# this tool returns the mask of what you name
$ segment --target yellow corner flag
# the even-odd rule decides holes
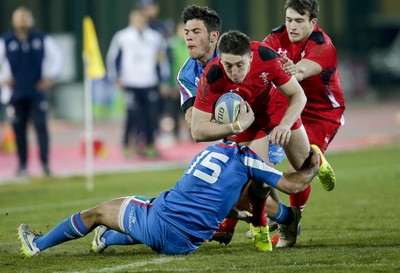
[[[97,37],[94,25],[92,20],[89,16],[85,16],[83,20],[83,54],[85,65],[85,76],[91,79],[96,79],[101,78],[105,76],[105,69],[104,65],[99,48]]]

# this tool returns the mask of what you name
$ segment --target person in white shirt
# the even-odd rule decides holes
[[[129,22],[129,26],[117,32],[112,39],[106,58],[108,77],[115,83],[118,88],[122,88],[125,92],[126,117],[125,126],[125,131],[123,137],[123,146],[125,155],[131,155],[133,151],[140,155],[152,157],[156,157],[158,153],[154,146],[155,142],[155,134],[158,128],[160,94],[165,83],[167,85],[169,78],[170,69],[168,60],[166,56],[167,43],[161,34],[148,26],[148,19],[144,14],[142,9],[135,9],[130,13]]]

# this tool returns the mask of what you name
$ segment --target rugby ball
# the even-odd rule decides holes
[[[235,122],[237,118],[240,108],[240,102],[243,100],[242,97],[235,93],[230,92],[222,95],[217,101],[215,105],[214,110],[215,120],[220,124],[225,124]]]

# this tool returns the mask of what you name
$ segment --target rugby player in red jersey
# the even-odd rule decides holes
[[[271,34],[266,37],[263,42],[282,55],[283,63],[283,70],[297,79],[302,87],[307,98],[307,102],[301,116],[302,121],[311,144],[315,144],[323,154],[340,127],[345,123],[343,115],[345,107],[339,73],[336,49],[330,38],[318,25],[319,6],[317,0],[287,0],[284,7],[285,13],[285,24],[273,29]],[[290,196],[290,205],[303,210],[308,200],[311,189],[310,184],[305,191]],[[277,246],[286,246],[282,240]],[[293,168],[289,167],[289,171],[293,171]]]
[[[212,60],[205,69],[200,80],[192,114],[192,136],[197,141],[210,141],[228,137],[235,141],[252,148],[265,162],[269,162],[268,153],[268,142],[283,146],[289,160],[296,170],[300,170],[310,153],[310,146],[307,136],[299,118],[306,102],[304,93],[296,79],[283,71],[279,54],[267,46],[263,46],[260,42],[253,42],[244,34],[238,31],[231,31],[222,35],[218,44],[219,57]],[[225,92],[235,92],[251,105],[255,115],[255,121],[251,124],[238,120],[230,124],[218,124],[213,121],[213,108],[216,101]],[[263,211],[265,207],[265,191],[259,190],[250,192],[249,197],[254,205],[252,223],[257,233],[269,236]],[[299,211],[294,208],[295,212],[291,224],[285,225],[292,235],[289,244],[295,245],[297,234],[297,226],[300,219]],[[327,178],[319,181],[323,184],[334,184],[334,176],[327,177],[327,170],[331,169],[323,157],[319,176],[323,174]],[[271,243],[261,236],[260,240],[266,244]],[[253,181],[254,186],[260,184]],[[279,88],[278,92],[274,87]]]

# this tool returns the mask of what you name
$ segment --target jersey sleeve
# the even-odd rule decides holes
[[[331,42],[326,42],[322,44],[320,44],[312,43],[309,48],[306,49],[304,59],[307,59],[313,61],[317,63],[321,66],[323,70],[331,66],[331,62],[336,59],[336,50],[334,46]]]
[[[282,176],[282,172],[272,167],[267,164],[261,159],[256,155],[249,151],[244,154],[244,164],[248,170],[250,177],[257,180],[269,185],[275,189],[279,180]]]
[[[215,63],[213,64],[209,64],[203,72],[200,78],[198,87],[197,94],[194,105],[199,110],[210,113],[213,113],[214,106],[219,97],[224,93],[224,82],[222,68]]]
[[[179,70],[176,77],[176,80],[179,88],[181,101],[181,106],[182,106],[190,99],[195,97],[197,93],[196,77],[194,72],[193,71],[195,70],[194,66],[194,62],[189,59],[182,65],[182,66]]]
[[[276,86],[281,86],[287,83],[291,79],[291,75],[285,73],[282,68],[282,63],[280,59],[280,55],[273,49],[269,46],[264,44],[257,45],[256,43],[255,46],[258,46],[258,52],[260,64],[259,63],[260,67],[268,69],[265,74],[265,78],[272,82]],[[258,66],[258,64],[255,65]]]
[[[214,103],[218,100],[219,96],[217,93],[212,90],[214,89],[213,85],[209,84],[207,81],[206,75],[203,73],[200,79],[198,88],[198,92],[194,103],[194,107],[202,111],[210,113],[213,113]]]
[[[265,38],[262,42],[262,43],[271,47],[272,49],[277,50],[280,46],[280,42],[279,40],[274,33],[272,33],[265,37]]]
[[[278,87],[281,86],[285,84],[291,79],[291,75],[288,74],[284,72],[282,68],[282,63],[278,60],[280,59],[276,59],[273,68],[274,66],[275,72],[274,77],[272,80],[273,84]]]

